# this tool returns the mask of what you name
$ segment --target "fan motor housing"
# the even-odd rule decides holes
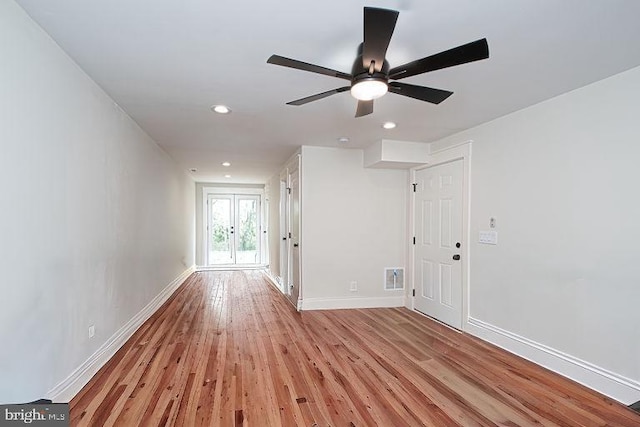
[[[376,76],[378,80],[381,74],[385,81],[389,80],[388,79],[388,73],[390,68],[387,59],[384,60],[380,71],[374,71],[373,73],[369,73],[371,64],[364,64],[363,59],[363,42],[358,47],[357,51],[357,55],[352,67],[351,73],[354,77],[354,84],[359,76],[365,74],[371,77]]]
[[[351,82],[352,87],[359,82],[368,81],[381,81],[388,84],[388,79],[386,75],[387,74],[375,72],[373,74],[369,74],[368,71],[362,72],[361,70],[360,74],[354,75],[354,76]]]

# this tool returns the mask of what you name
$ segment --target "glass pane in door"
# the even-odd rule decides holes
[[[258,197],[238,197],[237,202],[237,232],[236,236],[237,240],[236,259],[236,264],[256,264],[260,263],[259,240],[258,211]]]
[[[209,264],[228,264],[233,263],[232,230],[232,199],[228,197],[215,198],[213,197],[209,199],[210,222],[209,223]]]

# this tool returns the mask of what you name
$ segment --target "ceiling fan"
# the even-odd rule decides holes
[[[267,61],[268,63],[331,76],[350,81],[349,85],[289,102],[286,104],[298,106],[325,98],[331,95],[348,91],[359,101],[355,118],[373,113],[373,100],[378,98],[389,92],[436,104],[440,103],[452,95],[450,91],[402,83],[395,81],[420,74],[484,59],[489,57],[488,45],[486,39],[482,39],[390,69],[385,56],[400,12],[387,9],[364,7],[364,40],[358,48],[358,55],[352,67],[351,74],[276,55],[272,55]]]

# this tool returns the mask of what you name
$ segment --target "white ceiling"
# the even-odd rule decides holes
[[[185,169],[198,168],[193,178],[203,182],[264,183],[300,145],[364,147],[381,138],[430,142],[636,66],[640,66],[640,0],[372,0],[367,2],[336,0],[223,1],[187,0],[16,0],[97,83]],[[286,106],[285,102],[345,85],[343,80],[267,64],[266,59],[274,53],[350,73],[358,44],[362,41],[362,6],[385,7],[401,11],[387,57],[392,67],[485,37],[489,40],[490,59],[409,78],[404,82],[451,90],[455,94],[438,106],[391,94],[376,101],[374,114],[355,119],[356,100],[346,92],[301,107]],[[208,108],[214,104],[228,104],[234,112],[226,116],[214,114]],[[384,131],[380,125],[387,120],[397,121],[398,128]],[[348,145],[338,143],[338,137],[350,137]],[[219,165],[224,160],[234,163],[229,169]]]

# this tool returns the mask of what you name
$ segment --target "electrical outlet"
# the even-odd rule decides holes
[[[88,328],[88,334],[89,338],[93,338],[95,334],[95,325],[90,325]]]
[[[352,292],[356,292],[357,290],[357,281],[351,281],[350,284],[350,291]]]

